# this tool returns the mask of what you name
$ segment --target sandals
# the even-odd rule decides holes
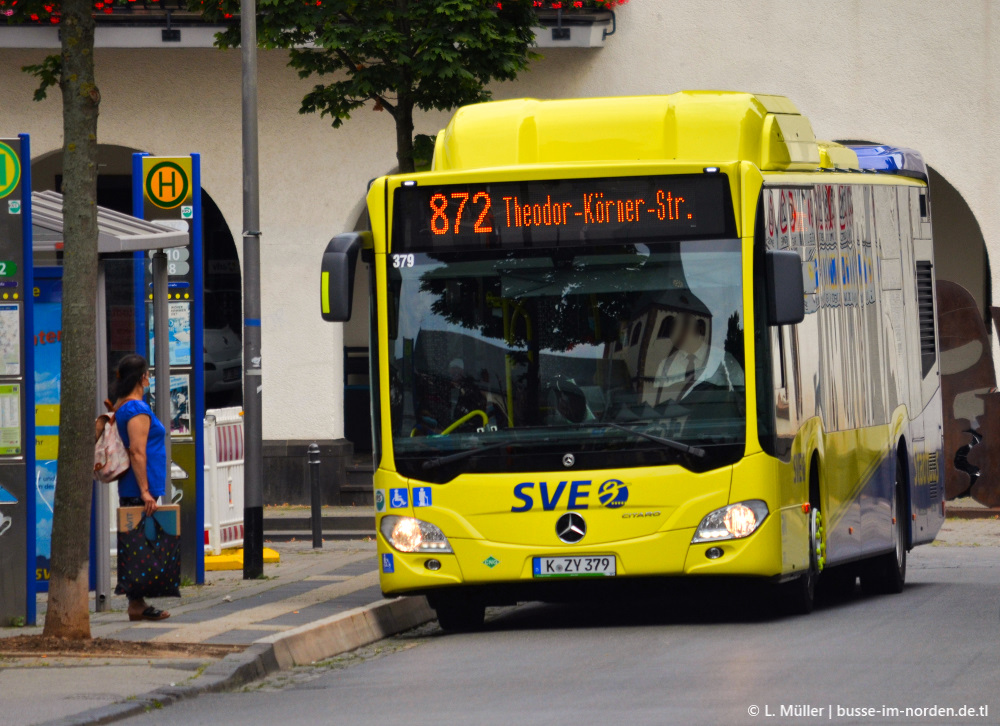
[[[137,614],[129,613],[129,621],[138,621],[145,620],[156,621],[163,620],[170,617],[170,613],[156,608],[152,606],[148,606],[142,613]]]

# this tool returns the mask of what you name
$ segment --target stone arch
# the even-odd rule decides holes
[[[989,335],[993,334],[989,309],[992,304],[992,281],[988,251],[981,228],[973,212],[958,190],[933,167],[928,167],[931,202],[931,216],[937,278],[951,281],[960,284],[972,294],[986,322]]]
[[[204,312],[205,316],[206,348],[211,346],[209,331],[215,331],[224,337],[230,336],[227,327],[238,340],[242,334],[242,283],[241,270],[233,235],[220,209],[206,190],[202,187],[203,229],[203,249],[205,280]],[[128,214],[132,213],[132,155],[142,150],[112,144],[98,144],[98,161],[97,202],[101,206]],[[32,159],[32,191],[61,190],[63,153],[61,148],[39,155]],[[212,385],[206,377],[206,406],[211,407],[242,405],[242,374],[236,387],[232,381],[219,383],[215,390],[208,390]]]

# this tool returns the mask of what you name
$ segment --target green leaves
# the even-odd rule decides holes
[[[304,97],[300,111],[328,116],[336,129],[356,111],[366,105],[391,113],[397,124],[397,157],[402,171],[413,170],[412,137],[414,108],[445,110],[491,98],[487,87],[491,82],[511,80],[536,56],[529,50],[534,41],[533,26],[536,20],[531,0],[504,0],[498,9],[494,0],[258,0],[258,44],[265,48],[289,49],[289,65],[297,70],[300,77],[333,76],[335,80],[315,87]],[[203,10],[206,21],[229,24],[217,38],[218,47],[236,47],[240,44],[239,0],[224,0],[212,6],[201,6],[201,0],[189,0],[190,8]]]
[[[34,65],[23,66],[21,70],[34,76],[39,79],[40,84],[33,97],[35,101],[43,101],[47,96],[47,90],[51,87],[59,85],[62,69],[62,63],[61,56],[57,55],[49,55],[40,64]]]

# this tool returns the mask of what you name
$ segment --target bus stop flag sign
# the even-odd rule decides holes
[[[9,196],[17,187],[20,180],[21,173],[20,162],[18,154],[7,144],[0,142],[0,199]]]
[[[180,157],[148,157],[143,157],[143,193],[147,202],[160,209],[170,210],[180,208],[184,219],[184,207],[190,207],[192,203],[192,161],[190,156]]]

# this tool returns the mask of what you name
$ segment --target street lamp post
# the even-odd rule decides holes
[[[260,250],[258,140],[257,117],[257,45],[255,0],[243,0],[241,7],[243,192],[243,294],[244,316],[243,339],[245,468],[244,485],[244,579],[254,579],[263,576],[262,409],[261,325],[260,298]]]

